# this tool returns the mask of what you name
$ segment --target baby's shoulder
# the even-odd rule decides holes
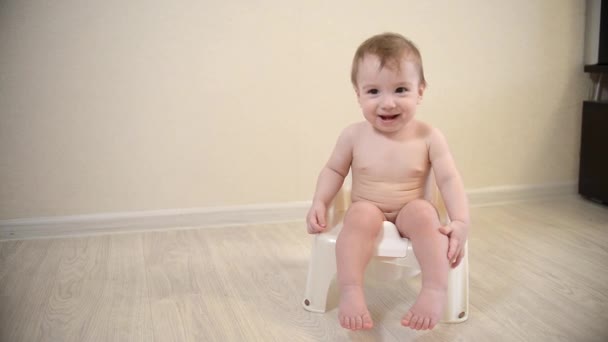
[[[355,122],[347,126],[344,130],[345,131],[357,133],[363,131],[361,130],[365,130],[369,125],[367,121],[358,121],[360,122]]]
[[[438,134],[439,130],[435,127],[425,122],[417,120],[415,120],[414,123],[414,134],[419,138],[428,139],[432,138],[433,135]]]
[[[425,122],[421,121],[415,121],[415,136],[420,139],[424,140],[428,146],[435,144],[439,142],[443,142],[445,138],[444,137],[442,132],[438,128],[431,125]]]
[[[365,132],[367,128],[366,121],[361,121],[363,122],[356,122],[349,125],[345,127],[342,131],[340,135],[343,137],[352,138],[359,137]]]

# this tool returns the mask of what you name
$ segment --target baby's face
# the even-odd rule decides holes
[[[366,55],[360,63],[357,76],[357,84],[356,89],[358,100],[365,118],[369,122],[379,131],[389,133],[400,132],[414,116],[418,104],[424,91],[424,87],[420,83],[420,76],[416,64],[406,59],[400,59],[399,69],[386,65],[380,70],[380,59],[374,55]]]

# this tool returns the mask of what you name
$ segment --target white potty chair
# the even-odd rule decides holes
[[[327,309],[327,298],[331,284],[337,272],[335,251],[336,241],[342,226],[342,219],[350,201],[350,192],[342,189],[337,195],[330,213],[329,229],[314,237],[304,299],[302,303],[305,309],[312,312],[324,313]],[[370,263],[378,261],[396,265],[388,269],[390,278],[412,277],[420,273],[419,266],[414,254],[409,240],[400,236],[396,227],[392,222],[384,221],[383,228],[379,235],[374,253],[374,257]],[[469,311],[468,260],[468,253],[467,246],[465,243],[465,256],[456,268],[449,268],[447,301],[441,322],[448,323],[459,323],[467,320]],[[426,199],[435,205],[439,213],[441,223],[445,225],[449,222],[444,204],[434,182],[434,178],[431,172],[427,186]]]

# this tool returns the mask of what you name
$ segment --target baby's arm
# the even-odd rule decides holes
[[[445,203],[451,221],[449,225],[441,228],[442,233],[448,235],[450,239],[448,253],[448,257],[454,267],[457,266],[464,255],[464,244],[467,238],[470,221],[468,203],[461,177],[457,169],[444,136],[439,130],[433,128],[430,137],[429,156],[438,186]]]
[[[326,220],[327,208],[341,187],[349,171],[352,160],[352,155],[354,131],[355,126],[350,126],[343,130],[327,163],[321,171],[318,177],[316,189],[313,199],[312,205],[307,216],[308,233],[318,233],[323,231],[326,227]]]

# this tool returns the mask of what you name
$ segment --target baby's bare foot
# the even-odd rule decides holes
[[[366,329],[371,329],[373,326],[373,322],[367,308],[362,287],[360,286],[345,286],[341,289],[339,309],[339,313],[338,313],[341,326],[345,328],[353,330]]]
[[[409,327],[415,330],[422,330],[433,329],[439,320],[444,310],[446,295],[446,291],[444,290],[429,288],[423,288],[414,304],[401,321],[402,325]]]

